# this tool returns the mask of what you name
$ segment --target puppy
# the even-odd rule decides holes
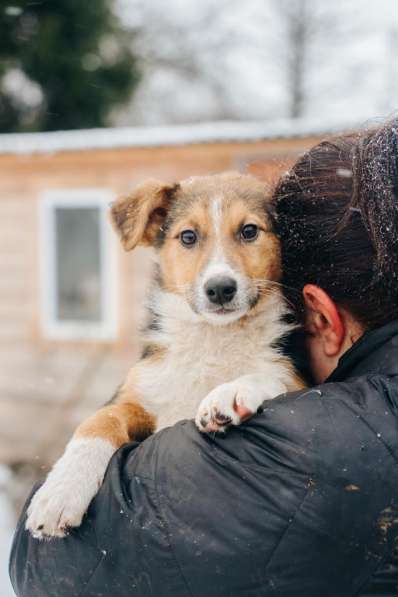
[[[291,328],[283,319],[287,311],[278,282],[281,276],[280,245],[272,230],[268,213],[269,197],[264,185],[252,177],[235,173],[226,173],[214,176],[190,178],[178,184],[164,184],[154,181],[143,183],[129,196],[114,202],[110,216],[127,252],[140,244],[154,247],[157,258],[157,271],[148,302],[148,323],[144,335],[144,349],[141,359],[132,369],[113,401],[80,425],[66,448],[65,453],[55,465],[29,506],[26,526],[36,538],[64,536],[69,527],[79,526],[83,516],[101,484],[111,456],[125,442],[144,438],[156,430],[193,416],[201,432],[224,432],[229,425],[239,425],[242,419],[256,412],[263,402],[289,390],[302,389],[303,383],[286,357],[281,354],[278,344]]]

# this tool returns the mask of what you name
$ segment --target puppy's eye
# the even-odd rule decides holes
[[[189,247],[194,245],[197,241],[197,235],[195,231],[191,230],[185,230],[180,233],[180,240],[183,245]]]
[[[241,239],[246,242],[250,242],[255,240],[258,236],[259,232],[259,229],[257,225],[253,224],[247,224],[242,227],[242,228],[240,232]]]

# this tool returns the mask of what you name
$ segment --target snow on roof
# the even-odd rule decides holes
[[[168,126],[144,127],[106,128],[35,133],[0,134],[0,154],[25,154],[102,149],[158,147],[221,142],[252,142],[280,138],[296,138],[322,135],[359,128],[360,122],[329,122],[311,119],[285,119],[272,121],[257,121],[243,122],[221,121]]]

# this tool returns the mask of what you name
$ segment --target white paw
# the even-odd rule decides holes
[[[262,401],[252,386],[243,384],[237,380],[233,382],[223,384],[218,386],[207,395],[201,403],[198,410],[195,421],[200,431],[207,432],[224,432],[229,425],[239,425],[242,421],[242,417],[238,411],[245,412],[247,417],[256,412]]]
[[[271,399],[285,391],[285,386],[275,379],[271,382],[258,375],[246,375],[235,380],[218,386],[205,397],[199,406],[195,420],[198,429],[203,432],[225,432],[230,425],[239,425],[244,420],[256,413],[264,400]]]
[[[62,537],[66,535],[69,527],[79,526],[91,500],[94,494],[90,496],[85,496],[79,495],[79,489],[73,481],[66,480],[55,483],[51,480],[47,480],[41,487],[34,496],[28,509],[28,515],[26,525],[26,529],[30,531],[33,536],[40,539],[46,537]]]
[[[68,445],[64,454],[49,474],[46,481],[34,495],[27,511],[27,519],[25,527],[36,538],[41,539],[47,537],[64,537],[69,528],[79,526],[86,511],[92,499],[96,494],[101,484],[109,461],[114,451],[114,447],[110,443],[100,439],[82,440],[72,440]]]

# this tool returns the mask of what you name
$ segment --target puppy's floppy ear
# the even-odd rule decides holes
[[[111,206],[111,219],[115,228],[121,239],[123,246],[126,251],[130,251],[140,244],[145,245],[152,245],[165,219],[174,195],[179,187],[179,184],[168,184],[153,180],[149,180],[139,185],[128,197],[117,199]]]

